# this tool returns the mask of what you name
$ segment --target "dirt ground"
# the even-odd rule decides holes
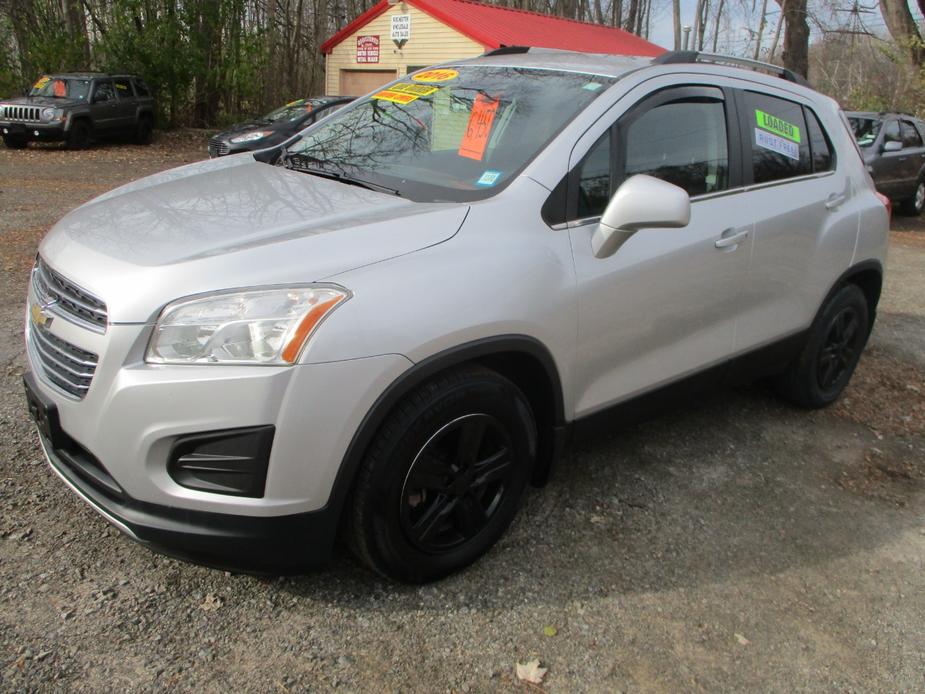
[[[514,527],[487,557],[459,576],[422,588],[392,585],[369,575],[344,554],[327,570],[295,578],[261,579],[206,569],[159,556],[125,539],[63,486],[48,470],[27,417],[20,380],[23,369],[22,322],[26,281],[38,241],[50,225],[79,203],[128,180],[205,156],[203,136],[163,136],[149,148],[110,145],[76,153],[47,148],[17,152],[0,149],[0,290],[7,299],[0,308],[0,689],[25,691],[281,691],[535,692],[696,691],[923,691],[925,685],[925,225],[898,217],[875,335],[845,398],[827,411],[807,413],[783,405],[762,385],[716,393],[691,407],[575,446],[547,488],[532,491]],[[514,674],[515,664],[537,658],[548,671],[542,686],[522,684]]]

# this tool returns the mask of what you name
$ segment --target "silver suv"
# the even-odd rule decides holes
[[[874,321],[887,245],[888,218],[837,105],[779,68],[687,53],[651,59],[508,48],[405,76],[272,149],[197,163],[139,180],[89,202],[61,219],[42,242],[29,289],[26,340],[31,373],[25,376],[28,401],[51,467],[74,491],[128,535],[159,550],[215,566],[289,572],[325,561],[339,532],[369,567],[395,579],[422,583],[454,572],[482,556],[510,525],[528,483],[542,484],[577,426],[609,414],[615,424],[655,398],[714,384],[773,375],[782,394],[799,406],[817,408],[835,401],[851,377]]]

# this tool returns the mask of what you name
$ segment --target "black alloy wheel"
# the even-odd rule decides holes
[[[429,439],[415,457],[402,488],[400,515],[402,529],[411,544],[426,553],[440,553],[456,547],[472,539],[484,530],[510,490],[512,477],[515,472],[510,438],[497,419],[486,414],[475,413],[460,417],[446,424]]]
[[[515,384],[498,373],[477,365],[465,365],[443,372],[405,395],[379,426],[357,473],[346,516],[345,536],[356,556],[372,570],[394,580],[419,583],[435,580],[455,572],[477,560],[502,536],[514,517],[533,470],[537,444],[536,424],[528,400]]]
[[[852,367],[856,360],[856,356],[859,348],[858,340],[863,329],[857,310],[853,306],[848,306],[839,312],[831,322],[826,337],[817,357],[817,376],[819,387],[824,391],[831,390],[845,374],[846,370]],[[860,347],[864,346],[862,341]]]
[[[798,406],[812,409],[824,407],[837,400],[847,385],[857,365],[869,335],[872,321],[865,293],[855,284],[847,284],[834,292],[818,313],[810,329],[804,346],[799,356],[776,381],[778,392],[787,399]]]

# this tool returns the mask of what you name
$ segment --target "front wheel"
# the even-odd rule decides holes
[[[777,381],[778,391],[787,399],[799,406],[812,409],[822,408],[832,403],[839,397],[849,381],[856,367],[870,332],[869,310],[866,298],[861,290],[856,285],[848,284],[839,289],[824,306],[813,323],[805,347],[797,359]]]
[[[28,144],[28,139],[23,137],[9,136],[4,136],[3,141],[6,147],[10,149],[24,149]]]
[[[925,208],[925,179],[920,179],[917,184],[914,195],[911,198],[905,199],[901,205],[901,211],[905,214],[911,216],[920,216]]]
[[[355,555],[369,567],[388,578],[420,584],[446,576],[474,562],[499,539],[514,518],[536,458],[536,425],[527,399],[513,383],[496,373],[480,367],[465,367],[441,374],[406,397],[384,423],[364,460],[352,495],[347,536]]]
[[[86,149],[90,143],[90,129],[89,124],[82,120],[78,120],[72,124],[71,128],[67,136],[67,144],[68,148],[77,150]]]

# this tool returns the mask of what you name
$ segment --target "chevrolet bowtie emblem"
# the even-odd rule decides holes
[[[31,318],[34,324],[43,327],[49,326],[52,320],[52,317],[48,311],[54,302],[50,302],[46,304],[33,303],[30,308]]]

